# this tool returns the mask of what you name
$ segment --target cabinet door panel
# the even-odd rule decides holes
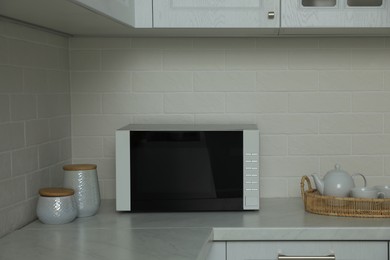
[[[226,242],[214,242],[213,241],[212,246],[206,260],[226,260]]]
[[[73,2],[96,12],[107,16],[122,23],[138,28],[152,28],[152,0],[109,0],[111,1],[103,0],[68,0]]]
[[[384,0],[354,0],[337,0],[333,1],[327,0],[319,1],[321,0],[283,0],[283,4],[281,7],[282,16],[281,27],[286,28],[324,28],[328,27],[333,28],[375,28],[390,27],[390,21],[389,2]]]
[[[334,253],[337,260],[388,260],[387,242],[327,242],[301,241],[297,242],[227,242],[227,260],[276,260],[279,254],[290,256],[326,256]]]
[[[245,1],[229,0],[215,0],[211,1],[205,0],[153,0],[153,9],[154,27],[159,28],[279,28],[279,9],[280,1],[272,0],[249,0]],[[274,12],[275,17],[269,17],[268,12]]]

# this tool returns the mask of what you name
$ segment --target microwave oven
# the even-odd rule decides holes
[[[259,210],[259,132],[256,125],[151,125],[130,124],[116,131],[116,211],[146,212],[213,211]]]

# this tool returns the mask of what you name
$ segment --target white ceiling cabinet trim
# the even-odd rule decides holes
[[[200,0],[153,0],[153,12],[154,28],[280,28],[280,1],[272,0],[249,0],[245,1],[229,0],[216,0],[212,1]]]

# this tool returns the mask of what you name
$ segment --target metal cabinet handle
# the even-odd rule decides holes
[[[275,17],[275,12],[274,11],[270,11],[269,13],[268,11],[268,19],[274,19]]]
[[[279,254],[277,259],[280,260],[336,260],[336,258],[334,254],[333,254],[326,256],[288,256]]]

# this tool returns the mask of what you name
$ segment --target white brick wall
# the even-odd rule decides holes
[[[114,181],[114,129],[130,123],[257,123],[261,133],[261,197],[280,197],[299,196],[299,177],[316,172],[324,173],[339,163],[348,171],[366,173],[370,185],[390,182],[390,136],[390,39],[377,37],[363,38],[339,38],[144,38],[124,39],[74,38],[70,40],[73,146],[73,159],[77,162],[97,162],[104,198],[112,198],[115,192]]]
[[[0,237],[18,228],[35,219],[35,211],[39,188],[46,186],[57,186],[62,185],[62,164],[71,162],[70,93],[69,82],[68,39],[63,37],[0,20]]]
[[[348,171],[366,173],[370,185],[390,182],[390,38],[371,37],[359,38],[108,38],[71,38],[69,50],[67,38],[2,21],[0,25],[0,236],[31,220],[35,214],[36,191],[39,187],[62,183],[62,165],[72,159],[75,163],[97,163],[103,198],[115,198],[115,129],[130,123],[256,123],[261,131],[261,197],[298,197],[300,176],[317,172],[324,174],[338,162]],[[69,80],[68,61],[71,71]]]

